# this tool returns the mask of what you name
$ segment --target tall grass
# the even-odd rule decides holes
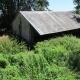
[[[80,58],[79,54],[80,48],[80,39],[73,36],[65,36],[63,37],[53,38],[49,40],[44,40],[46,41],[39,42],[35,45],[35,49],[30,51],[27,49],[26,45],[22,40],[21,44],[17,39],[5,39],[7,40],[0,41],[0,80],[78,80],[80,79],[79,75],[80,65]]]
[[[9,54],[7,53],[14,54],[21,52],[24,52],[28,50],[26,46],[25,42],[21,41],[23,42],[18,42],[20,41],[16,38],[17,39],[13,38],[8,39],[10,38],[5,39],[7,40],[1,40],[0,43],[0,53]]]

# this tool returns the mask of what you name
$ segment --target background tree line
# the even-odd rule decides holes
[[[21,11],[27,10],[28,11],[39,11],[50,10],[48,9],[49,3],[47,0],[0,0],[0,9],[2,12],[2,14],[0,18],[0,28],[7,28],[8,30],[11,29],[11,25],[10,27],[11,23],[18,12]]]
[[[0,0],[0,10],[2,11],[2,15],[0,17],[0,28],[7,28],[8,30],[11,29],[11,23],[18,12],[21,11],[27,10],[28,11],[39,11],[50,10],[48,8],[49,4],[48,0]],[[73,3],[77,6],[75,7],[76,9],[76,13],[78,13],[79,15],[80,11],[80,0],[73,0]]]
[[[75,7],[76,11],[74,11],[78,14],[80,14],[80,0],[73,0],[73,3],[77,6]]]

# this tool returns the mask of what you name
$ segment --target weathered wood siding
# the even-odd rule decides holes
[[[15,19],[12,24],[12,29],[14,34],[19,35],[19,22],[20,24],[19,18],[23,15],[19,14],[18,15]]]
[[[22,37],[28,41],[29,43],[31,38],[30,29],[30,25],[28,21],[20,14],[16,17],[16,18],[12,25],[13,25],[12,30],[13,28],[13,33],[17,35],[19,35],[19,31],[20,19],[21,21],[21,26],[22,28],[21,33],[21,37]]]

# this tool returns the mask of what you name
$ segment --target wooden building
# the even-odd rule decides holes
[[[61,12],[45,11],[20,11],[19,13],[14,20],[12,24],[13,33],[17,35],[19,35],[25,39],[30,43],[33,43],[34,39],[36,36],[40,36],[50,34],[61,32],[66,31],[78,29],[80,28],[80,24],[79,15],[75,14],[74,13],[70,11],[65,12]]]

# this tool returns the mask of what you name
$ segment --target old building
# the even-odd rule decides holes
[[[17,35],[19,35],[25,39],[30,43],[33,43],[35,37],[41,35],[39,36],[44,35],[55,33],[66,31],[78,29],[80,28],[80,23],[79,16],[75,14],[74,13],[69,11],[67,12],[61,12],[45,11],[20,11],[16,18],[14,20],[12,24],[13,33]]]

